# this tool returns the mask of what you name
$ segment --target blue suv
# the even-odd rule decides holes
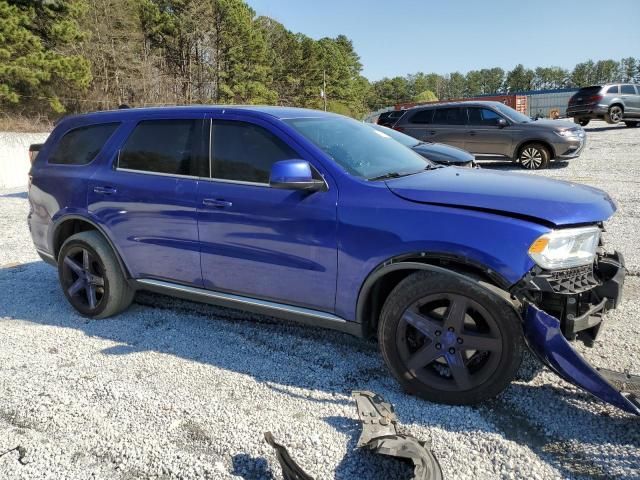
[[[626,411],[640,414],[640,401],[617,383],[616,373],[594,370],[567,342],[577,338],[591,344],[601,326],[603,313],[619,304],[625,271],[621,254],[605,252],[601,239],[603,224],[617,209],[607,194],[594,188],[529,176],[437,165],[363,123],[334,114],[295,108],[203,106],[117,110],[69,117],[59,123],[35,159],[30,173],[29,224],[35,247],[44,260],[56,266],[64,295],[78,312],[93,319],[115,315],[127,308],[138,289],[268,314],[365,337],[376,336],[386,365],[405,390],[429,400],[452,404],[471,404],[498,395],[514,377],[527,347],[560,376]]]

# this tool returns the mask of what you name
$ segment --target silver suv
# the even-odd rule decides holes
[[[551,120],[533,120],[527,116],[499,102],[480,101],[428,105],[409,109],[396,123],[393,128],[424,142],[439,142],[455,146],[471,152],[479,159],[483,156],[497,156],[506,157],[528,169],[539,169],[548,167],[551,160],[564,160],[578,157],[585,145],[585,131],[580,127],[567,121]]]
[[[568,101],[567,116],[574,118],[575,123],[586,126],[591,119],[603,119],[612,125],[623,121],[627,127],[640,127],[640,86],[627,83],[610,84],[591,86],[582,88]]]

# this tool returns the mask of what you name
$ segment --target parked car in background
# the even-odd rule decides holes
[[[611,124],[616,124],[623,121],[627,127],[640,127],[640,86],[628,83],[615,83],[602,85],[590,86],[582,88],[570,98],[567,110],[567,117],[573,117],[575,123],[585,126],[593,119],[601,119]]]
[[[56,267],[62,292],[74,309],[90,318],[106,318],[126,310],[138,289],[268,314],[365,337],[376,336],[386,365],[405,390],[435,402],[469,405],[498,395],[516,375],[526,345],[559,376],[632,414],[640,414],[640,399],[609,385],[605,374],[595,370],[567,343],[578,336],[592,345],[606,311],[618,305],[626,272],[621,254],[605,251],[601,237],[602,225],[617,209],[607,194],[595,188],[538,177],[483,170],[438,167],[395,140],[358,121],[326,112],[282,107],[205,106],[116,110],[69,117],[59,122],[30,168],[28,225],[39,256]]]
[[[499,102],[480,101],[439,104],[411,108],[397,121],[393,128],[422,141],[440,142],[466,150],[475,155],[477,160],[481,156],[498,156],[505,157],[519,163],[523,169],[538,169],[547,168],[552,160],[566,160],[578,157],[585,146],[585,134],[582,128],[566,121],[554,120],[533,120],[525,115]]]
[[[376,130],[388,135],[397,141],[410,148],[422,156],[438,164],[449,165],[464,167],[479,168],[476,163],[473,155],[466,151],[452,146],[439,143],[421,141],[410,136],[390,128],[375,124],[367,124]]]
[[[379,115],[377,122],[378,125],[386,126],[391,127],[407,110],[394,110],[392,111],[384,112]]]

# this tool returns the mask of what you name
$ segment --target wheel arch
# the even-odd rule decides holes
[[[76,214],[68,214],[56,219],[50,230],[49,243],[53,257],[57,263],[59,252],[65,240],[74,234],[86,231],[96,231],[105,238],[115,255],[122,270],[127,278],[131,278],[129,270],[123,260],[118,250],[107,233],[94,221],[84,216]]]
[[[514,160],[518,160],[521,150],[526,146],[532,144],[541,144],[547,148],[551,156],[550,160],[556,159],[556,153],[554,148],[552,144],[548,141],[544,139],[532,138],[534,139],[527,139],[520,142],[516,147],[514,151]]]
[[[475,282],[491,294],[499,298],[510,305],[520,317],[508,291],[510,283],[494,271],[480,264],[445,254],[421,254],[411,255],[390,259],[381,264],[368,275],[359,292],[356,310],[356,320],[361,326],[362,336],[369,337],[375,334],[380,314],[383,306],[388,296],[398,283],[408,276],[418,271],[429,271],[458,276]]]

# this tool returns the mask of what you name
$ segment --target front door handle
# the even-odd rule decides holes
[[[203,199],[202,203],[205,207],[206,206],[218,208],[225,208],[230,207],[232,206],[232,202],[227,201],[219,199],[211,199],[205,198],[207,199]]]
[[[117,193],[117,189],[115,187],[107,186],[97,186],[93,188],[94,193],[98,194],[102,194],[109,195]]]

